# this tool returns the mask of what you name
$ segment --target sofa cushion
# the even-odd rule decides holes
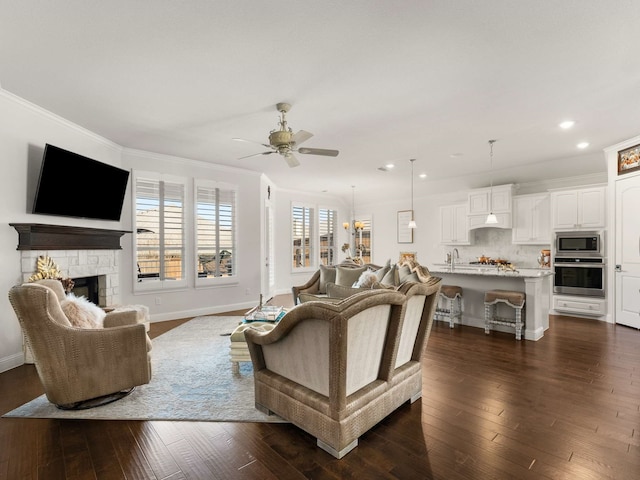
[[[319,294],[299,293],[299,299],[300,303],[304,303],[312,301],[319,301],[335,303],[343,299],[341,298],[332,298],[325,294]],[[329,282],[328,285],[336,285],[330,282]]]
[[[336,266],[330,266],[320,265],[319,294],[326,294],[326,284],[329,282],[335,283],[336,277]]]
[[[348,267],[336,266],[336,276],[335,283],[342,286],[351,287],[358,279],[363,272],[367,270],[367,267]]]

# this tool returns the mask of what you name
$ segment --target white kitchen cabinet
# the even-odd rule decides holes
[[[468,194],[469,210],[468,215],[486,215],[490,213],[511,213],[512,203],[512,198],[513,184],[471,190]]]
[[[440,243],[450,245],[470,245],[470,241],[467,208],[467,204],[458,204],[454,205],[444,206],[440,207]]]
[[[495,228],[511,228],[512,224],[512,202],[513,184],[501,185],[487,188],[475,189],[468,192],[468,203],[469,229],[481,228],[489,226]],[[486,225],[486,218],[489,213],[494,213],[498,220],[497,224]]]
[[[541,194],[523,195],[513,197],[513,212],[512,243],[517,244],[527,244],[536,245],[540,244],[549,245],[551,244],[550,194],[546,193]]]
[[[605,215],[606,207],[606,187],[602,187],[598,186],[579,189],[559,191],[551,192],[552,228],[558,230],[575,230],[601,228],[606,226],[606,219]]]
[[[553,308],[556,312],[563,313],[590,316],[602,316],[606,314],[606,303],[605,299],[586,297],[582,297],[558,295],[553,295]]]

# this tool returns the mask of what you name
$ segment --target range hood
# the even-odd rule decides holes
[[[469,226],[469,230],[484,228],[489,228],[512,229],[512,216],[510,212],[508,213],[495,213],[498,223],[492,224],[485,224],[487,216],[486,214],[478,215],[468,215]]]

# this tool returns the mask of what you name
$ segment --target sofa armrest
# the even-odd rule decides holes
[[[303,292],[311,294],[319,294],[320,274],[320,270],[317,270],[309,280],[305,284],[298,286],[293,286],[292,289],[293,299],[294,305],[299,305],[299,294]]]

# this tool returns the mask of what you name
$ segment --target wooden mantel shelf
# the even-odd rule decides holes
[[[9,223],[19,234],[19,242],[17,250],[83,250],[100,249],[117,250],[121,249],[120,238],[126,233],[132,233],[131,231],[113,230],[82,227],[26,223]]]

